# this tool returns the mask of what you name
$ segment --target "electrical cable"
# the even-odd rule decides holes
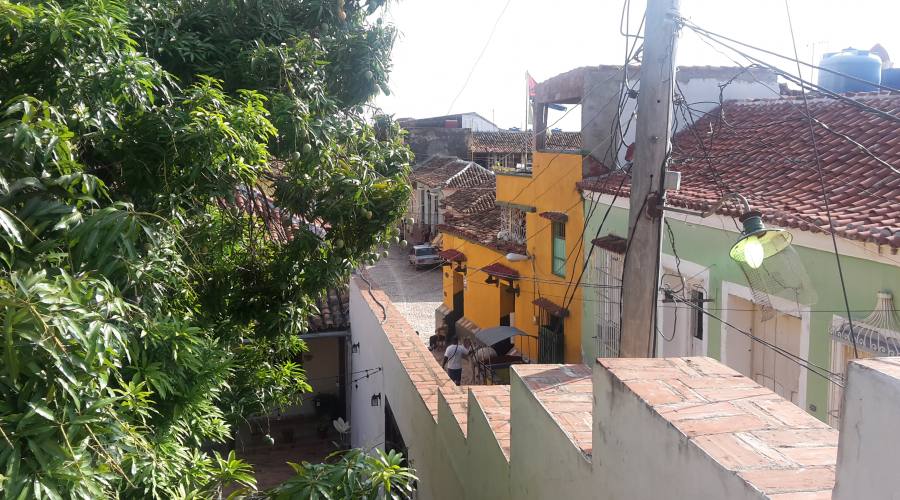
[[[810,68],[825,72],[861,83],[867,84],[889,92],[900,92],[900,89],[897,89],[879,84],[848,74],[828,68],[819,66],[800,60],[795,49],[795,57],[787,56],[728,37],[702,28],[684,18],[679,19],[684,25],[693,30],[702,32],[706,35],[723,39],[757,51],[789,61],[798,63]]]
[[[841,378],[840,374],[831,371],[813,363],[808,360],[790,352],[761,338],[755,336],[751,333],[737,327],[718,316],[708,311],[703,307],[699,307],[689,301],[673,296],[673,300],[680,302],[695,310],[716,320],[735,331],[744,335],[754,341],[766,346],[787,359],[815,374],[831,382],[843,387],[842,383],[836,381],[830,376]]]
[[[855,359],[859,357],[855,332],[851,315],[844,274],[836,239],[834,233],[835,229],[833,220],[831,214],[829,197],[827,191],[822,171],[820,154],[812,120],[808,120],[810,138],[815,155],[815,163],[822,191],[822,196],[830,230],[836,264],[844,302],[847,313],[847,319],[849,323],[854,354]],[[800,71],[799,59],[791,16],[788,1],[785,0],[786,13],[792,41],[795,53],[798,63],[797,67],[799,75]],[[809,108],[805,88],[801,86],[801,92],[803,96],[803,101],[807,116],[809,116]]]
[[[507,0],[492,27],[488,37],[479,54],[473,64],[464,82],[463,86],[451,102],[451,103],[446,114],[450,114],[454,106],[458,99],[462,94],[469,83],[474,72],[478,64],[484,55],[492,40],[499,24],[512,0]]]

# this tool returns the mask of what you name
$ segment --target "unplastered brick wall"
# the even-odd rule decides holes
[[[382,365],[383,371],[351,395],[354,445],[384,446],[384,404],[389,404],[419,479],[419,498],[557,498],[562,497],[616,499],[699,498],[741,498],[810,499],[831,498],[836,469],[838,433],[764,387],[709,358],[638,359],[598,360],[596,365],[521,365],[513,366],[510,385],[456,387],[384,293],[356,279],[351,283],[351,329],[354,343],[361,343],[353,369]],[[371,393],[381,393],[385,403],[376,407],[370,405]]]

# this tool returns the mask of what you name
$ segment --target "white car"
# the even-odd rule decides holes
[[[438,249],[432,245],[426,244],[421,245],[416,245],[410,248],[409,259],[410,264],[414,265],[417,269],[426,266],[435,266],[441,264],[442,260],[438,253]]]

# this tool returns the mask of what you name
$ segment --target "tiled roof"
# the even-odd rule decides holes
[[[493,176],[485,182],[481,184],[458,190],[452,194],[441,199],[441,203],[444,207],[461,214],[473,214],[489,210],[495,207],[496,195],[496,181]]]
[[[532,151],[532,132],[520,131],[500,131],[496,132],[472,132],[470,150],[474,153],[523,153]],[[553,150],[580,150],[583,146],[581,132],[560,132],[547,133],[546,149]]]
[[[311,315],[308,319],[309,323],[307,333],[314,333],[341,330],[345,330],[350,326],[349,319],[349,289],[345,286],[340,288],[333,288],[329,290],[316,300],[316,305],[319,313]]]
[[[765,221],[778,226],[816,232],[829,229],[802,99],[787,98],[755,101],[730,101],[699,119],[692,128],[675,136],[672,169],[682,172],[681,190],[667,194],[668,204],[695,210],[707,209],[720,198],[723,190],[737,192],[747,197],[753,208],[762,212]],[[828,127],[816,126],[815,132],[823,174],[837,236],[900,248],[900,176],[871,155],[876,156],[896,168],[900,168],[900,127],[893,121],[841,101],[817,98],[809,100],[810,115]],[[900,118],[900,94],[873,93],[851,95],[855,100]],[[579,188],[613,194],[618,188],[618,182],[583,181]],[[739,216],[737,207],[727,205],[718,212],[728,215]],[[714,176],[708,164],[706,151],[716,171]],[[627,184],[622,193],[628,195]]]
[[[500,207],[495,207],[488,210],[473,214],[456,217],[437,227],[440,232],[456,236],[501,252],[525,253],[525,246],[501,240],[496,237],[500,229]]]
[[[433,156],[415,168],[408,178],[412,181],[424,184],[431,188],[444,187],[464,188],[482,184],[493,178],[493,172],[473,162],[462,160],[455,157]]]

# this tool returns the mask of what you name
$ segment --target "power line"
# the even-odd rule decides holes
[[[495,21],[492,27],[488,37],[479,54],[473,64],[466,78],[462,87],[452,101],[446,114],[450,114],[454,106],[458,99],[462,94],[469,83],[474,72],[478,64],[484,55],[491,42],[494,35],[499,24],[512,0],[507,0]]]
[[[829,197],[827,192],[821,165],[821,160],[812,120],[808,120],[809,130],[810,137],[815,155],[815,163],[822,192],[823,200],[830,230],[836,264],[844,302],[847,313],[847,318],[850,328],[850,332],[854,331],[852,318],[850,314],[850,309],[849,302],[840,255],[838,250],[836,238],[834,234],[834,224],[831,214]],[[799,59],[788,0],[785,0],[785,6],[790,33],[796,58],[798,62],[797,66],[798,74],[801,72],[800,68]],[[805,87],[801,86],[801,92],[803,96],[803,101],[807,116],[810,116],[808,102]],[[853,342],[854,358],[859,357],[855,335],[850,335]]]
[[[754,335],[750,332],[745,331],[726,321],[702,307],[698,306],[692,302],[673,295],[672,299],[714,319],[733,330],[742,334],[750,339],[767,347],[798,365],[838,386],[843,387],[843,384],[838,380],[842,380],[842,376],[838,374],[813,363],[806,359]],[[836,381],[833,377],[838,377]]]
[[[822,71],[858,82],[873,86],[885,91],[896,92],[900,92],[900,90],[879,84],[848,74],[828,68],[819,66],[800,60],[795,49],[795,57],[787,56],[722,35],[700,27],[684,18],[680,18],[682,23],[693,30],[702,32],[710,36],[720,38],[760,52],[808,67],[820,71]],[[798,68],[798,74],[800,73]]]

